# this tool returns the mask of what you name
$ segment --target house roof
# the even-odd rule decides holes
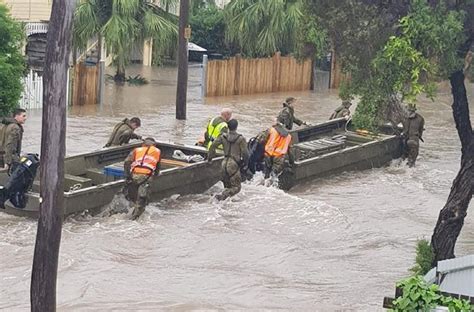
[[[467,256],[451,259],[440,261],[438,262],[438,266],[429,271],[424,277],[427,282],[439,284],[441,291],[463,295],[468,296],[474,296],[474,255]]]

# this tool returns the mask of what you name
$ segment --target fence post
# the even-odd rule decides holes
[[[98,86],[98,101],[97,101],[101,106],[103,103],[104,96],[105,78],[105,66],[106,50],[106,46],[104,43],[105,38],[101,38],[101,47],[99,65],[99,70],[98,75],[99,73]],[[150,59],[150,64],[151,62],[151,57]]]
[[[208,76],[207,78],[208,73],[207,68],[208,70],[208,55],[206,54],[203,55],[202,68],[202,78],[201,91],[202,97],[208,96],[207,95],[207,82]]]
[[[235,57],[236,62],[235,63],[235,75],[234,90],[233,95],[240,95],[240,89],[241,77],[240,73],[241,61],[241,54],[237,54]]]
[[[273,76],[274,78],[272,88],[272,92],[278,92],[280,88],[281,62],[281,54],[280,52],[276,52],[273,57]]]

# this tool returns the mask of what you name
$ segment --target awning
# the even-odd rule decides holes
[[[188,49],[189,51],[204,52],[208,50],[195,44],[191,42],[188,42]]]

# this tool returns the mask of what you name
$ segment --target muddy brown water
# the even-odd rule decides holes
[[[409,169],[395,161],[387,167],[357,172],[348,172],[298,185],[288,193],[261,185],[261,177],[243,187],[241,193],[227,201],[216,203],[211,200],[212,195],[223,190],[220,182],[203,194],[172,197],[148,206],[145,214],[138,222],[130,221],[123,214],[106,218],[87,215],[71,217],[64,223],[60,255],[57,297],[59,311],[254,310],[332,311],[338,310],[381,311],[383,296],[393,296],[395,282],[406,276],[413,262],[416,239],[430,237],[439,211],[443,206],[459,166],[460,146],[451,113],[449,88],[442,88],[435,102],[422,99],[418,109],[426,119],[426,133],[416,168]],[[201,133],[208,118],[217,114],[222,107],[231,107],[240,123],[240,132],[249,137],[268,126],[279,110],[282,100],[291,94],[299,99],[296,110],[302,119],[315,123],[325,120],[339,103],[336,93],[299,92],[205,99],[200,98],[199,69],[191,69],[188,97],[188,121],[174,120],[175,70],[171,68],[144,68],[136,66],[129,71],[151,77],[151,84],[142,87],[106,85],[105,103],[100,106],[71,108],[68,115],[67,155],[91,151],[102,147],[114,124],[123,118],[138,114],[143,121],[138,133],[159,139],[192,144]],[[29,309],[29,287],[36,228],[35,221],[0,213],[0,311],[25,311]],[[39,152],[41,113],[31,111],[25,129],[24,152]],[[474,253],[474,221],[469,213],[455,251],[459,255]],[[469,85],[470,99],[474,102],[473,85]],[[122,199],[116,199],[114,205],[125,205]]]

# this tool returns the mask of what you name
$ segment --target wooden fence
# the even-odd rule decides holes
[[[244,59],[239,56],[233,57],[227,60],[214,60],[208,62],[206,73],[206,89],[205,96],[220,96],[237,95],[261,93],[287,91],[310,90],[312,85],[312,60],[297,61],[294,57],[281,57],[280,53],[276,53],[273,57],[269,58],[251,59]]]
[[[73,88],[73,96],[72,105],[89,105],[98,103],[98,93],[99,65],[87,65],[83,63],[78,63],[75,67],[74,75]]]

